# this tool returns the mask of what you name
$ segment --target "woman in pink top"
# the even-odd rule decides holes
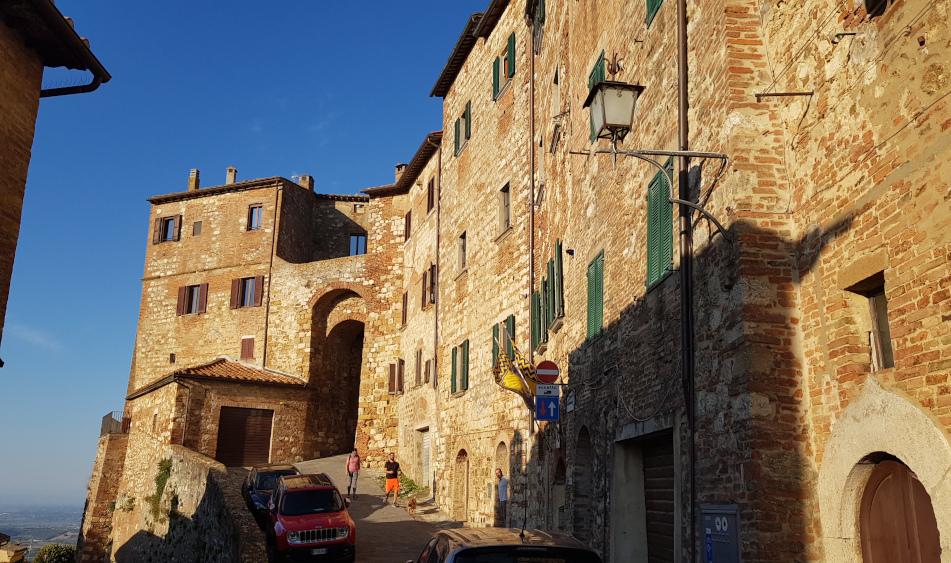
[[[347,471],[349,478],[347,493],[351,498],[356,498],[356,494],[357,484],[360,468],[361,459],[356,448],[354,448],[347,460]]]

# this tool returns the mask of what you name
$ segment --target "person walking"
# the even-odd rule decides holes
[[[508,481],[500,468],[496,468],[496,476],[499,480],[498,484],[499,514],[501,527],[506,527],[506,513],[508,494]]]
[[[397,500],[400,486],[399,483],[399,477],[402,473],[400,465],[395,459],[395,453],[389,453],[389,461],[386,462],[384,468],[385,470],[386,484],[384,504],[387,504],[390,492],[392,491],[394,495],[393,504],[395,507]]]
[[[354,500],[356,497],[357,484],[361,465],[361,459],[356,448],[354,448],[349,456],[348,456],[346,465],[349,481],[348,480],[347,495]]]

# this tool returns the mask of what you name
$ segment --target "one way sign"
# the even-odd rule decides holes
[[[555,396],[556,397],[536,397],[536,421],[559,421],[559,397]]]

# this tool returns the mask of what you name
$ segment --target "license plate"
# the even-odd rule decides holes
[[[314,555],[323,555],[327,554],[328,550],[327,548],[317,548],[311,550],[311,554]]]

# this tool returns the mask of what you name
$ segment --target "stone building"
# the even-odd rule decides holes
[[[0,338],[2,333],[19,230],[23,201],[40,98],[92,91],[112,78],[88,47],[88,41],[80,37],[73,28],[72,20],[63,16],[50,0],[10,0],[0,5],[0,98],[5,102],[0,108],[0,208],[0,313]],[[43,69],[59,67],[92,72],[93,78],[88,86],[42,89]]]
[[[132,417],[126,468],[137,434],[217,457],[223,406],[290,413],[268,445],[271,462],[335,453],[355,442],[372,465],[395,450],[409,476],[430,486],[439,507],[470,526],[500,525],[493,470],[501,467],[511,482],[507,524],[569,532],[599,551],[606,561],[698,561],[710,545],[713,561],[939,561],[951,555],[949,370],[951,366],[951,191],[947,185],[951,118],[946,100],[951,75],[949,1],[763,3],[723,0],[686,6],[686,65],[678,69],[678,1],[494,1],[468,20],[431,94],[443,98],[443,131],[428,134],[408,165],[398,165],[394,184],[364,190],[364,196],[321,196],[280,177],[153,198],[153,238],[203,219],[230,227],[224,253],[204,251],[204,241],[177,240],[150,245],[137,349],[127,408]],[[606,79],[642,86],[632,130],[617,144],[620,149],[708,152],[686,163],[655,153],[656,167],[640,158],[605,154],[612,140],[596,137],[585,102],[593,85]],[[494,384],[493,365],[511,347],[561,366],[560,421],[537,423],[527,402]],[[265,282],[259,309],[226,306],[241,280]],[[348,256],[327,233],[354,233],[347,220],[365,231],[366,256]],[[700,206],[726,227],[722,233],[705,217],[670,203],[672,193]],[[264,233],[247,232],[245,215],[261,203]],[[319,414],[329,406],[355,415],[325,424]],[[125,489],[150,478],[145,461],[138,463]],[[693,336],[684,339],[683,322],[693,318]],[[693,297],[693,311],[683,310],[684,291]],[[681,88],[685,88],[687,114],[678,110]],[[692,225],[692,238],[678,236],[684,222]],[[335,210],[336,224],[317,209]],[[680,278],[692,269],[692,288]]]

